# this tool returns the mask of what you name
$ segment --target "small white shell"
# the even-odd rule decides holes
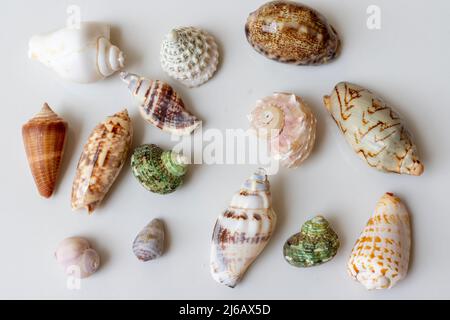
[[[78,237],[70,237],[62,241],[58,246],[55,252],[55,257],[58,263],[64,268],[67,275],[71,275],[80,278],[85,278],[93,274],[100,266],[100,258],[97,252],[91,248],[90,244],[86,239]]]
[[[154,219],[143,228],[136,237],[134,241],[132,246],[133,252],[138,259],[142,261],[147,261],[155,259],[159,257],[163,254],[164,248],[164,226],[162,221],[158,219]]]
[[[45,34],[33,36],[29,42],[29,58],[40,62],[52,69],[63,79],[80,83],[89,83],[104,79],[124,67],[124,56],[118,47],[111,44],[110,40],[110,27],[105,24],[94,22],[82,22],[79,28],[65,28]]]
[[[219,54],[217,45],[213,37],[206,32],[200,29],[192,27],[176,28],[170,31],[163,42],[161,48],[161,65],[163,69],[168,75],[184,84],[188,87],[196,87],[208,81],[213,75],[217,69]]]

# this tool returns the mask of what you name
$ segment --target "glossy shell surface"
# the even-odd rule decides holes
[[[71,237],[63,240],[58,246],[55,252],[55,257],[57,261],[65,270],[66,274],[78,278],[85,278],[90,276],[97,271],[100,265],[100,255],[94,250],[86,239],[79,237]]]
[[[97,125],[90,135],[84,147],[78,163],[75,177],[72,188],[72,209],[77,209],[86,208],[89,213],[93,212],[103,199],[120,172],[126,160],[131,145],[133,132],[132,127],[131,120],[126,109],[109,117],[103,122]]]
[[[39,193],[43,197],[48,198],[53,194],[59,173],[64,150],[68,127],[67,122],[60,117],[45,103],[40,112],[25,124],[22,127],[22,132],[23,140],[28,161],[33,177]]]
[[[163,254],[164,248],[164,226],[162,221],[158,219],[153,219],[150,223],[145,226],[143,230],[141,230],[134,240],[132,248],[135,255],[139,260],[143,261],[147,261],[155,259],[159,257]]]
[[[339,128],[353,149],[368,165],[381,171],[419,176],[423,173],[424,167],[419,159],[415,145],[400,116],[382,99],[365,88],[346,82],[342,82],[336,85],[331,95],[324,97],[324,103]]]
[[[143,118],[150,123],[160,129],[166,132],[177,135],[187,135],[200,126],[201,121],[187,111],[181,98],[175,90],[168,84],[159,80],[152,80],[145,78],[126,72],[121,72],[121,79],[126,83],[130,91],[139,104],[139,109]]]
[[[254,49],[268,58],[281,62],[302,65],[313,65],[324,64],[335,58],[339,51],[340,47],[340,41],[337,33],[333,27],[328,23],[324,16],[313,9],[299,3],[288,1],[273,1],[265,4],[249,15],[245,28],[247,39]]]

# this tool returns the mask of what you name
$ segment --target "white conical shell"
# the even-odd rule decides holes
[[[267,142],[268,149],[273,159],[279,161],[282,166],[289,168],[295,168],[301,165],[309,156],[315,144],[316,130],[316,119],[311,110],[301,98],[291,93],[275,93],[274,95],[263,98],[257,102],[249,117],[251,128],[259,137]]]
[[[55,252],[55,257],[57,261],[65,270],[66,274],[81,278],[85,278],[93,274],[100,266],[100,258],[97,252],[92,248],[90,244],[86,239],[79,237],[71,237],[63,240],[58,246]]]
[[[33,36],[29,42],[29,55],[30,59],[37,60],[53,70],[63,79],[80,83],[88,83],[97,81],[109,76],[121,69],[124,65],[124,56],[120,49],[110,43],[110,27],[105,24],[94,22],[85,22],[80,24],[80,28],[65,28],[45,34]]]
[[[392,287],[406,276],[408,269],[411,241],[411,234],[409,214],[407,210],[399,198],[390,193],[386,193],[379,201],[373,215],[369,220],[365,228],[356,242],[347,265],[348,271],[351,277],[358,281],[368,289],[387,289]]]
[[[188,87],[196,87],[208,81],[213,75],[217,69],[219,56],[218,47],[213,37],[206,32],[200,29],[192,27],[183,27],[173,29],[168,33],[161,46],[161,65],[163,69],[168,75],[184,84]]]
[[[234,288],[249,267],[262,251],[270,239],[276,224],[276,215],[272,208],[270,189],[270,185],[264,172],[255,172],[243,185],[240,191],[234,195],[228,208],[217,220],[213,231],[210,262],[210,268],[212,276],[217,282]]]

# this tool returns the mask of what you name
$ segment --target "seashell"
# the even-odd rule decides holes
[[[153,219],[143,230],[139,232],[133,243],[133,251],[137,258],[142,261],[147,261],[155,259],[159,257],[163,254],[164,246],[164,226],[161,220],[157,219]]]
[[[171,30],[166,36],[162,44],[161,51],[161,65],[164,71],[170,76],[188,87],[197,87],[209,80],[213,75],[217,69],[219,58],[219,54],[218,47],[213,37],[205,31],[194,27],[182,27]]]
[[[148,190],[155,193],[164,194],[173,193],[183,182],[183,178],[187,170],[187,159],[181,155],[172,151],[165,151],[156,145],[152,144],[147,144],[137,147],[134,151],[131,158],[131,165],[133,174],[142,186]]]
[[[399,198],[390,193],[386,193],[380,200],[376,206],[374,214],[369,220],[365,228],[356,242],[347,265],[347,269],[350,276],[365,286],[368,290],[375,289],[388,289],[392,287],[406,276],[408,269],[411,241],[411,236],[410,221],[408,212],[404,205]]]
[[[217,282],[233,288],[241,279],[245,272],[262,251],[270,239],[276,224],[276,215],[272,208],[272,204],[270,190],[270,184],[264,171],[260,169],[247,179],[242,186],[239,192],[234,195],[228,208],[223,214],[218,217],[213,231],[210,262],[210,267],[212,276]]]
[[[325,17],[318,12],[302,4],[289,1],[273,1],[265,4],[249,15],[245,28],[247,39],[256,51],[270,59],[285,63],[300,65],[317,65],[326,63],[335,58],[340,50],[340,40],[338,35],[334,28],[328,23]]]
[[[197,128],[202,123],[197,118],[186,111],[184,103],[179,96],[170,85],[161,81],[147,79],[127,72],[123,72],[119,75],[128,86],[129,89],[140,105],[139,109],[142,116],[145,120],[162,130],[177,135],[185,135],[189,134]]]
[[[86,208],[90,214],[96,209],[112,185],[119,173],[125,161],[132,142],[132,127],[131,120],[126,109],[108,117],[105,121],[97,125],[90,135],[84,147],[78,163],[76,174],[72,188],[72,210]]]
[[[324,96],[324,104],[349,143],[355,152],[372,167],[384,172],[389,172],[419,176],[423,173],[424,167],[418,157],[416,147],[408,131],[405,127],[401,118],[388,104],[368,90],[356,85],[345,82],[337,84],[330,96]]]
[[[268,149],[272,157],[280,162],[284,166],[288,168],[294,168],[299,166],[310,154],[314,146],[316,133],[316,119],[310,108],[305,104],[301,98],[293,94],[285,93],[275,93],[275,94],[258,101],[255,107],[249,117],[251,123],[251,127],[261,139],[266,140],[268,144]]]
[[[331,227],[328,221],[323,216],[318,216],[304,223],[300,232],[290,237],[284,245],[283,251],[286,261],[290,264],[297,267],[307,267],[316,266],[329,261],[335,256],[339,248],[340,244],[338,236]]]
[[[56,72],[62,79],[80,83],[89,83],[104,79],[124,67],[124,56],[118,47],[111,44],[110,40],[110,26],[102,23],[94,22],[82,22],[79,28],[65,28],[45,34],[33,36],[29,42],[29,55],[30,59],[39,61]]]
[[[80,278],[86,278],[96,272],[100,265],[100,258],[98,253],[94,250],[86,239],[79,237],[71,237],[63,240],[58,246],[55,252],[55,257],[57,261],[65,270],[66,274]]]
[[[63,155],[66,138],[66,131],[69,124],[60,117],[45,103],[41,111],[25,124],[22,127],[22,132],[23,140],[30,168],[39,193],[43,197],[48,198],[53,194],[58,176]]]

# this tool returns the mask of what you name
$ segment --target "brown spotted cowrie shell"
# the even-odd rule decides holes
[[[320,65],[328,62],[336,57],[340,49],[340,40],[338,35],[334,28],[328,23],[325,17],[313,9],[301,4],[289,1],[273,1],[265,4],[249,15],[245,29],[247,39],[254,49],[268,58],[281,62],[299,65]]]

